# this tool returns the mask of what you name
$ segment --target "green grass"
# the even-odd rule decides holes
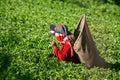
[[[73,0],[75,1],[69,0],[1,0],[0,3],[0,80],[55,80],[90,80],[120,80],[120,67],[120,16],[120,6],[116,4],[111,0],[107,0],[108,2],[101,1],[97,0],[88,0],[84,1],[80,0]],[[62,23],[66,24],[69,28],[70,31],[73,32],[79,19],[82,14],[86,14],[88,24],[93,37],[97,47],[101,54],[100,55],[108,62],[112,64],[112,68],[110,69],[97,68],[97,67],[88,70],[84,64],[77,64],[61,62],[57,59],[53,57],[49,57],[49,54],[52,52],[52,48],[50,46],[50,42],[56,38],[48,36],[49,26],[51,24],[55,24]]]

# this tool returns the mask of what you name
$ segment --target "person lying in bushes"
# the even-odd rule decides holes
[[[76,53],[75,53],[73,49],[74,39],[73,35],[69,32],[67,26],[61,23],[56,26],[54,25],[50,25],[50,27],[51,31],[48,33],[54,35],[58,41],[59,43],[60,41],[61,46],[59,49],[58,46],[54,40],[53,42],[52,40],[51,45],[53,49],[53,53],[55,57],[56,57],[61,61],[71,62],[75,63],[79,63],[80,62],[78,57]]]

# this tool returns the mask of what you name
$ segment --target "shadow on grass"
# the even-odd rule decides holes
[[[116,5],[120,6],[120,0],[114,0],[116,4]]]
[[[119,71],[120,69],[120,63],[118,62],[114,63],[107,63],[109,64],[109,68],[112,70]]]
[[[115,5],[116,5],[120,6],[120,0],[101,0],[103,3],[111,3],[111,1],[113,1]],[[97,0],[99,1],[101,1],[99,0]]]
[[[10,49],[11,51],[13,47],[14,48],[17,44],[18,45],[20,41],[19,35],[18,37],[16,34],[12,33],[16,31],[10,30],[6,33],[9,33],[7,35],[3,34],[0,36],[0,78],[4,80],[8,74],[10,72],[7,72],[8,67],[10,67],[13,57],[13,54],[10,53]]]
[[[12,60],[12,56],[8,53],[7,54],[5,50],[5,54],[4,51],[0,51],[0,77],[4,79],[6,77],[7,71],[6,71],[10,65]]]

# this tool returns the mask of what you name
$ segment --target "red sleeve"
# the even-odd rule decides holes
[[[58,47],[54,47],[54,54],[58,59],[62,61],[63,60],[64,60],[69,57],[69,56],[71,53],[71,48],[69,44],[67,43],[66,43],[62,45],[60,49]]]

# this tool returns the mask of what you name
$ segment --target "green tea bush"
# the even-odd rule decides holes
[[[88,0],[84,1],[80,0],[73,0],[75,1],[69,0],[1,0],[0,3],[0,80],[80,80],[119,80],[120,78],[120,67],[119,69],[120,63],[120,28],[120,7],[113,2],[110,2],[113,0]],[[62,23],[66,24],[69,28],[70,31],[73,32],[82,14],[86,14],[87,21],[94,40],[97,47],[100,52],[100,54],[105,60],[111,64],[111,68],[106,69],[100,68],[95,67],[91,69],[87,69],[85,65],[81,63],[79,64],[67,63],[63,61],[59,61],[57,58],[48,56],[52,53],[52,49],[50,45],[50,42],[56,39],[53,37],[48,35],[49,27],[50,24],[55,24]],[[106,1],[108,2],[103,2]]]

